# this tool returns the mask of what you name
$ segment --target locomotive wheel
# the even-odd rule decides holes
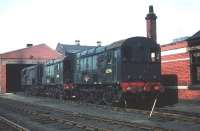
[[[88,102],[91,103],[95,103],[95,91],[94,93],[93,91],[89,93],[89,97]]]
[[[104,104],[114,106],[118,106],[122,104],[120,103],[124,103],[126,99],[123,99],[123,94],[117,87],[113,86],[111,87],[109,87],[109,89],[103,91],[102,96],[103,105]]]
[[[24,90],[24,94],[27,96],[30,96],[31,94],[31,92],[29,88],[25,88]]]
[[[113,95],[111,91],[107,91],[103,93],[103,103],[107,105],[112,105],[113,101]]]
[[[102,101],[103,95],[103,91],[98,91],[100,92],[97,91],[95,95],[95,98],[94,99],[96,104],[100,104],[98,105],[104,104],[103,99]]]
[[[127,101],[126,94],[122,94],[120,98],[119,105],[121,107],[122,107],[126,108],[127,106]]]
[[[108,92],[109,93],[104,93],[103,96],[103,102],[104,104],[109,105],[116,106],[127,107],[127,100],[125,96],[126,95],[122,95],[118,100],[118,98],[114,98],[118,96],[114,96],[117,94],[113,94]]]

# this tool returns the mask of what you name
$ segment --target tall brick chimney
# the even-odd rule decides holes
[[[148,38],[152,38],[153,40],[157,42],[157,38],[156,27],[156,21],[157,17],[155,13],[154,12],[153,7],[151,4],[149,7],[149,13],[147,14],[145,20],[146,18],[146,24],[147,32],[147,36]]]

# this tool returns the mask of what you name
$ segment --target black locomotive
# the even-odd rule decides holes
[[[26,89],[33,88],[33,85],[27,85],[28,79],[34,80],[29,70],[33,68],[41,68],[36,70],[42,70],[42,73],[36,72],[39,80],[43,83],[38,85],[35,90],[39,88],[38,93],[42,93],[49,96],[67,98],[74,98],[95,103],[106,103],[104,104],[120,103],[124,104],[129,103],[135,103],[143,101],[148,102],[152,100],[156,95],[163,91],[163,89],[160,83],[161,74],[160,51],[160,46],[151,39],[144,37],[135,37],[115,42],[107,46],[99,46],[92,49],[87,50],[77,53],[67,55],[64,59],[51,61],[41,66],[35,65],[37,66],[28,67],[22,70],[22,84]]]

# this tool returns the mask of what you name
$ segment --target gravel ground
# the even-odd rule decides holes
[[[200,113],[200,100],[194,100],[196,101],[189,100],[185,101],[181,100],[183,101],[178,101],[180,102],[174,105],[170,106],[167,106],[163,108],[165,109],[174,110],[187,112]]]
[[[71,102],[66,102],[64,101],[47,98],[35,97],[26,97],[22,95],[11,94],[7,94],[5,95],[1,95],[0,97],[16,100],[30,103],[54,108],[69,111],[96,116],[105,117],[112,119],[120,120],[129,122],[146,124],[165,128],[183,131],[187,131],[190,130],[195,131],[199,131],[200,129],[200,125],[194,123],[175,121],[177,120],[168,120],[156,119],[153,117],[150,119],[148,119],[148,116],[136,113],[132,113],[124,112],[114,111],[107,107],[103,108],[102,107],[100,108],[93,105],[87,104],[79,104]],[[189,108],[194,108],[190,105],[188,109],[186,108],[189,106],[180,103],[170,108],[177,109],[183,109],[191,111]],[[193,109],[199,109],[200,105],[195,105],[197,106]],[[197,111],[200,113],[200,110],[194,110]],[[180,107],[183,106],[182,108]]]
[[[13,128],[6,124],[5,123],[5,122],[0,120],[0,131],[17,131],[17,130]]]

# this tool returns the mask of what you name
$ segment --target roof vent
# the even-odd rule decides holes
[[[78,46],[80,46],[80,40],[75,40],[75,44]]]
[[[97,43],[97,46],[101,46],[101,43],[103,42],[100,41],[95,42]]]
[[[34,45],[32,44],[27,44],[26,47],[32,47]]]

